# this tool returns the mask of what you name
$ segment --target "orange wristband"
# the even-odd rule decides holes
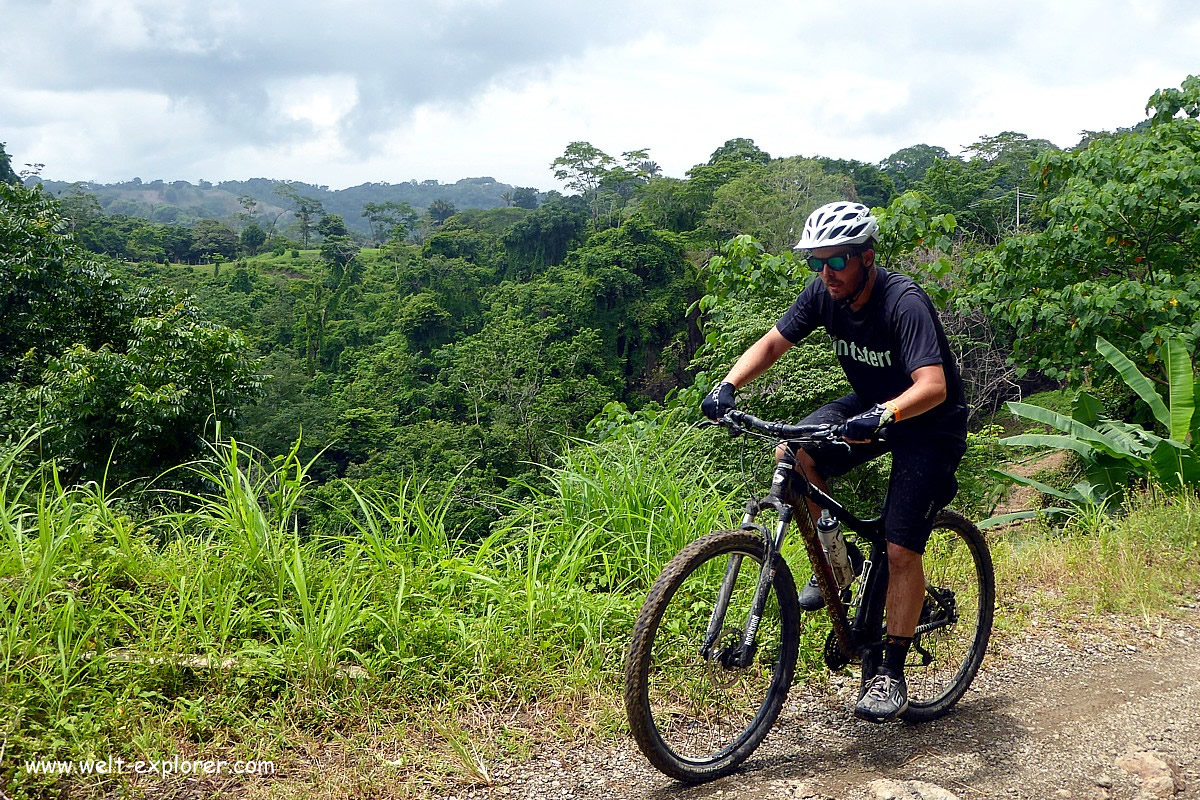
[[[893,416],[893,422],[896,422],[900,420],[900,414],[898,405],[891,401],[889,401],[882,404],[892,412]]]

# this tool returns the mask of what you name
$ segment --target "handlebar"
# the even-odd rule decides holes
[[[809,440],[814,442],[833,442],[841,440],[843,426],[826,424],[804,425],[789,424],[784,422],[773,422],[760,419],[744,411],[732,410],[718,423],[734,429],[750,429],[778,439],[795,440]]]
[[[844,434],[845,428],[844,424],[811,424],[805,425],[791,424],[779,421],[765,421],[743,411],[734,409],[715,423],[730,428],[731,433],[754,432],[780,440],[797,441],[808,444],[832,444],[845,445]],[[879,441],[885,440],[884,431],[879,431],[875,438]]]

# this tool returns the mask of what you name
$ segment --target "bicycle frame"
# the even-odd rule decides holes
[[[767,556],[762,566],[741,642],[735,651],[719,653],[719,658],[726,667],[746,667],[752,662],[756,648],[756,636],[765,606],[770,584],[774,579],[789,524],[796,517],[818,586],[825,599],[842,659],[878,659],[877,645],[882,627],[888,577],[886,547],[882,518],[860,519],[831,496],[814,485],[797,469],[794,452],[788,447],[774,470],[771,488],[766,498],[748,501],[740,529],[758,531],[763,535]],[[848,528],[866,538],[871,544],[870,554],[863,566],[857,613],[851,622],[808,511],[806,499],[829,510]],[[742,556],[732,555],[700,651],[703,658],[714,658],[713,648],[720,634]],[[777,511],[778,521],[773,535],[756,522],[758,515],[768,507]]]

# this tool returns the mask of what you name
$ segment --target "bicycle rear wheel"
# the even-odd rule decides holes
[[[763,537],[750,531],[718,531],[700,538],[684,549],[666,566],[651,589],[636,623],[626,662],[625,704],[634,740],[652,765],[670,777],[692,783],[715,779],[731,772],[759,746],[776,720],[789,689],[797,658],[799,613],[794,582],[787,564],[780,559],[757,633],[757,651],[748,667],[727,665],[742,638],[765,553]],[[737,564],[737,574],[719,638],[708,658],[700,655],[706,632],[729,564]]]
[[[995,593],[993,566],[987,545],[977,526],[958,513],[948,509],[939,513],[923,559],[927,588],[925,603],[905,668],[910,707],[900,716],[910,722],[928,721],[944,715],[966,692],[982,663],[990,636],[993,618]]]

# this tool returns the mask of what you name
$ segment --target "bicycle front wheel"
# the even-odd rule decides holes
[[[650,763],[668,776],[691,783],[715,779],[732,771],[760,745],[776,719],[789,689],[797,658],[799,613],[795,585],[787,564],[780,558],[758,629],[753,657],[744,667],[734,663],[743,637],[765,553],[763,537],[750,531],[718,531],[700,538],[684,549],[667,565],[651,589],[636,623],[626,662],[625,702],[632,734]],[[723,583],[733,588],[718,637],[706,653],[701,653]]]
[[[922,613],[905,668],[910,707],[900,716],[908,722],[923,722],[941,717],[963,696],[977,673],[987,648],[993,621],[995,590],[992,560],[984,537],[977,527],[959,513],[947,509],[938,514],[923,559],[927,589]]]

